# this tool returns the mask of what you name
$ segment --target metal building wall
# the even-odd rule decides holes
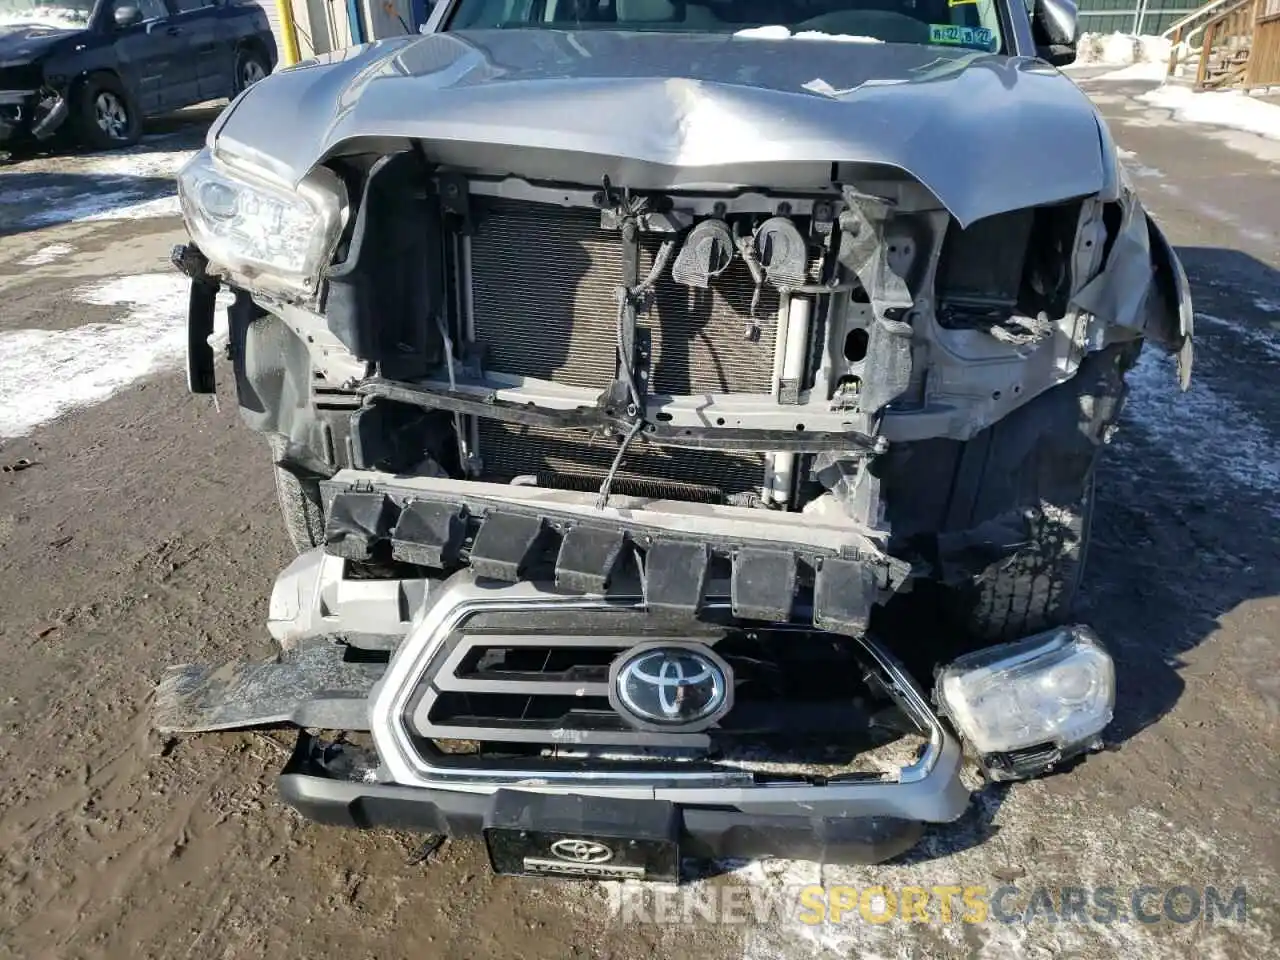
[[[1078,0],[1082,30],[1091,33],[1159,34],[1175,21],[1204,5],[1200,0]]]

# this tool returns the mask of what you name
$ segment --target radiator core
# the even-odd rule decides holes
[[[524,202],[491,201],[480,204],[471,247],[475,337],[486,349],[485,367],[495,372],[532,377],[578,387],[603,389],[616,375],[617,286],[622,282],[622,244],[618,231],[600,228],[600,212]],[[772,287],[763,288],[752,325],[750,308],[755,287],[744,261],[739,258],[705,290],[686,288],[671,279],[669,265],[657,285],[649,309],[638,317],[637,327],[650,330],[652,341],[649,392],[666,395],[717,393],[769,394],[779,299]],[[652,234],[642,238],[640,277],[646,276],[664,236]]]
[[[616,376],[618,306],[615,291],[623,280],[623,247],[618,231],[601,228],[600,211],[564,208],[555,205],[474,197],[475,228],[470,247],[474,336],[483,349],[486,371],[547,380],[574,387],[603,390]],[[739,258],[704,291],[675,284],[667,267],[636,326],[649,331],[652,350],[647,391],[657,395],[770,394],[779,301],[777,291],[765,286],[752,317],[754,285],[744,261]],[[584,431],[530,428],[479,418],[479,451],[487,477],[503,480],[532,474],[543,487],[597,490],[616,454],[618,439],[593,437]],[[637,439],[628,450],[612,488],[622,494],[706,501],[761,488],[765,455],[713,452],[664,447]],[[646,276],[665,235],[651,234],[642,237],[639,273]]]

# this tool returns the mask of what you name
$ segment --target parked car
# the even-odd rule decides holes
[[[126,146],[140,138],[143,118],[210,100],[234,96],[271,73],[277,62],[276,44],[263,9],[249,0],[0,0],[0,145],[25,138],[47,139],[65,127],[90,148]]]
[[[268,439],[285,523],[301,554],[276,580],[267,624],[283,650],[273,662],[176,667],[159,688],[157,727],[181,732],[281,723],[302,728],[279,785],[287,802],[322,822],[484,834],[496,870],[550,876],[673,879],[682,854],[882,861],[967,809],[961,749],[993,780],[1034,777],[1098,748],[1113,714],[1116,678],[1106,644],[1072,612],[1086,559],[1098,457],[1119,419],[1127,377],[1145,344],[1176,354],[1184,388],[1191,373],[1192,302],[1181,262],[1132,189],[1102,116],[1057,66],[1074,59],[1077,13],[1069,0],[551,0],[541,4],[440,0],[426,34],[357,47],[272,76],[234,101],[177,180],[190,240],[174,257],[191,279],[188,382],[196,393],[214,390],[213,309],[219,289],[231,292],[230,352],[243,420]]]

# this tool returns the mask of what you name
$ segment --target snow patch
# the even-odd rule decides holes
[[[125,176],[174,178],[181,169],[193,155],[193,151],[152,151],[140,150],[132,152],[125,151],[107,156],[94,158],[85,165],[87,171],[115,177]]]
[[[1167,62],[1135,63],[1117,70],[1112,71],[1091,79],[1097,81],[1137,81],[1160,82],[1166,78],[1167,72]]]
[[[735,32],[733,36],[746,39],[784,40],[791,38],[791,31],[784,25],[770,25],[743,29]]]
[[[1128,172],[1135,177],[1144,178],[1164,178],[1164,172],[1156,168],[1147,166],[1138,161],[1136,152],[1118,147],[1115,152]]]
[[[78,194],[47,209],[40,210],[20,219],[23,227],[45,227],[70,223],[124,220],[137,220],[180,215],[179,201],[175,195],[147,199],[146,193],[135,189]]]
[[[819,31],[801,31],[793,34],[793,39],[802,40],[813,40],[855,43],[881,44],[885,41],[875,37],[859,35],[839,34],[830,34]]]
[[[37,266],[52,263],[69,255],[74,252],[74,247],[65,243],[56,243],[41,248],[32,254],[17,261],[18,265],[25,266]]]
[[[13,221],[23,228],[37,228],[70,223],[114,220],[139,220],[181,215],[174,180],[177,173],[192,155],[192,151],[141,151],[91,159],[71,165],[64,171],[84,178],[85,187],[58,181],[56,171],[49,185],[15,191],[0,188],[0,219],[11,219],[4,216],[6,208],[37,205],[37,210],[14,217]]]
[[[1127,893],[1145,885],[1180,885],[1204,876],[1206,863],[1218,864],[1226,892],[1239,883],[1266,888],[1274,869],[1260,864],[1250,847],[1232,838],[1215,835],[1208,821],[1194,829],[1174,824],[1155,810],[1136,807],[1117,812],[1099,808],[1096,796],[1074,797],[1051,791],[1042,782],[1028,782],[1006,792],[988,786],[975,794],[973,816],[926,835],[910,860],[863,867],[831,865],[776,859],[719,865],[733,885],[747,888],[744,908],[750,924],[737,926],[744,936],[742,960],[796,960],[813,957],[870,960],[914,960],[919,957],[960,955],[982,958],[1128,957],[1137,960],[1159,960],[1167,956],[1246,955],[1270,942],[1265,924],[1145,924],[1126,919],[1112,923],[1046,919],[1042,913],[1026,919],[1033,889],[1114,887],[1120,912],[1128,914]],[[899,897],[907,886],[929,890],[945,884],[985,887],[988,906],[1001,886],[1016,888],[1000,901],[1001,918],[990,913],[983,923],[964,922],[966,909],[957,895],[949,923],[941,920],[936,900],[927,907],[929,925],[902,919]],[[652,904],[657,896],[716,903],[721,880],[698,880],[648,893],[635,883],[602,884],[605,901],[621,923],[640,922],[627,908]],[[869,912],[888,922],[869,922],[858,908],[849,911],[839,922],[813,923],[812,901],[801,903],[800,892],[812,885],[852,887],[860,900],[869,887],[887,888],[887,897],[868,897]]]
[[[1280,301],[1275,301],[1263,298],[1254,298],[1254,305],[1259,309],[1271,313],[1280,313]]]
[[[122,277],[76,290],[72,295],[89,304],[126,307],[127,312],[119,321],[89,324],[69,330],[24,329],[0,333],[0,436],[23,436],[39,425],[78,408],[102,402],[134,382],[180,359],[185,353],[188,282],[180,276],[167,273]],[[225,336],[225,312],[218,310],[214,337]]]
[[[1187,469],[1210,485],[1218,485],[1226,503],[1242,486],[1270,500],[1269,512],[1280,519],[1280,457],[1274,436],[1244,408],[1226,396],[1212,390],[1201,378],[1187,393],[1179,391],[1173,358],[1153,350],[1146,350],[1128,376],[1131,391],[1123,418],[1144,432],[1161,447],[1174,452]]]
[[[1188,87],[1166,84],[1137,98],[1156,108],[1170,110],[1176,120],[1192,123],[1208,124],[1240,130],[1273,139],[1280,139],[1280,106],[1256,99],[1240,91],[1210,92],[1195,92]]]

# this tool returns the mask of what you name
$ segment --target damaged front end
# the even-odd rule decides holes
[[[305,168],[247,145],[265,90],[308,84],[307,70],[283,74],[241,98],[178,180],[192,242],[173,258],[191,278],[189,385],[213,392],[213,303],[220,286],[231,287],[230,348],[243,418],[269,439],[299,559],[277,581],[268,625],[284,651],[273,664],[175,668],[160,688],[158,726],[182,732],[286,722],[305,729],[280,785],[290,804],[323,821],[485,834],[496,868],[545,875],[673,878],[679,852],[718,856],[776,854],[853,861],[886,859],[965,810],[961,740],[992,779],[1031,777],[1098,745],[1115,703],[1111,659],[1087,627],[1071,623],[1099,449],[1114,430],[1128,370],[1146,339],[1178,355],[1184,386],[1191,367],[1191,314],[1186,279],[1172,249],[1131,192],[1096,116],[1060,108],[1074,135],[1040,176],[1023,175],[1005,189],[968,154],[946,169],[907,132],[859,142],[850,134],[888,98],[926,110],[928,83],[1050,84],[1036,68],[987,57],[927,79],[804,96],[775,76],[770,91],[711,81],[581,78],[601,112],[586,118],[547,109],[535,71],[543,51],[500,36],[507,70],[529,82],[475,110],[471,86],[426,119],[401,122],[353,94],[340,123],[367,125],[331,142]],[[426,67],[424,45],[350,66],[357,88],[376,77],[484,71],[483,45],[440,36]],[[997,132],[973,148],[1007,171],[1027,145]],[[757,142],[784,91],[799,138]],[[902,631],[903,616],[934,608],[946,613],[924,632]],[[709,143],[694,132],[711,116],[736,136]],[[814,45],[815,57],[836,69],[848,52]],[[581,36],[559,54],[607,43],[617,38]],[[641,47],[669,58],[680,37]],[[510,117],[527,112],[534,131],[511,132]]]
[[[42,68],[36,64],[28,66],[0,68],[0,144],[30,139],[41,141],[51,138],[67,119],[68,105],[63,94],[46,85]]]

